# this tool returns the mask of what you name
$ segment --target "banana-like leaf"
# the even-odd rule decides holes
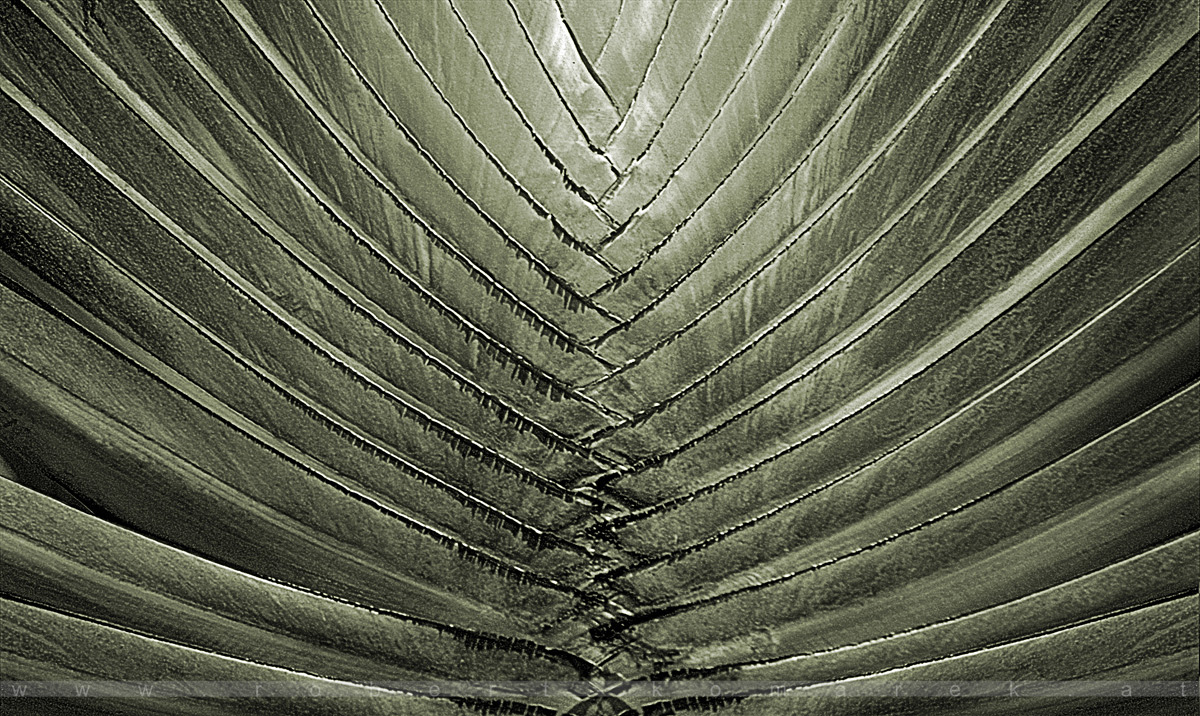
[[[0,22],[0,693],[5,713],[393,713],[464,714],[1189,713],[1197,697],[1200,519],[1200,48],[1196,0],[339,0],[6,0]]]

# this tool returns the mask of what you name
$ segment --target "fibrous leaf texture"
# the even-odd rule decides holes
[[[2,0],[0,47],[0,677],[6,713],[387,713],[460,714],[1189,713],[1195,706],[1200,525],[1200,82],[1196,0],[213,0]],[[1021,697],[1018,685],[1087,684],[1096,692]],[[967,703],[939,687],[1008,683]],[[1123,684],[1155,691],[1134,702],[1113,700]]]

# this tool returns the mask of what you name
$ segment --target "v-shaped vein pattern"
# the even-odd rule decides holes
[[[181,3],[152,0],[12,0],[0,17],[0,544],[5,571],[0,607],[21,638],[5,639],[4,679],[293,680],[314,685],[405,679],[540,680],[707,678],[837,683],[856,678],[1195,679],[1200,235],[1197,4],[1160,0],[815,0],[389,0]],[[576,694],[459,699],[391,694],[431,713],[608,713],[619,708],[581,688]],[[748,693],[732,698],[625,697],[629,714],[724,708],[734,713],[834,713],[840,704],[780,701]]]

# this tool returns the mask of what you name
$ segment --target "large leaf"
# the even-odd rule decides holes
[[[1105,696],[1129,683],[1154,694],[1127,708],[1185,713],[1196,699],[1200,444],[1200,105],[1196,3],[1161,0],[820,0],[296,0],[9,0],[0,16],[0,604],[0,676],[6,713],[924,713],[962,710],[945,684],[1074,685],[1069,697],[972,696],[979,713],[1134,712]]]

